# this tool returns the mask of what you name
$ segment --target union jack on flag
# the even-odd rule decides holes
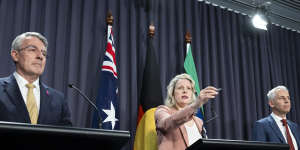
[[[100,86],[98,91],[98,95],[96,100],[96,104],[100,112],[101,117],[102,121],[102,128],[105,129],[109,129],[113,130],[115,129],[119,129],[119,112],[118,91],[118,87],[117,85],[118,79],[116,63],[116,56],[114,42],[113,37],[112,26],[108,25],[107,43],[106,50],[103,62],[101,69]],[[95,112],[94,114],[92,126],[95,128],[99,128],[99,118],[97,113]]]

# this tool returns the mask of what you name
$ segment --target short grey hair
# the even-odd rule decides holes
[[[23,40],[27,37],[35,37],[41,40],[46,48],[46,50],[48,46],[48,42],[46,38],[41,34],[37,32],[27,32],[23,33],[17,36],[13,41],[11,47],[11,51],[14,50],[20,50],[21,48],[21,44],[22,46]]]
[[[192,102],[196,100],[195,87],[195,83],[191,76],[185,73],[181,74],[180,74],[176,76],[172,79],[167,87],[167,96],[165,100],[165,105],[169,107],[174,107],[176,103],[174,96],[174,90],[177,83],[180,79],[185,79],[190,81],[191,82],[193,95],[192,98]]]
[[[267,95],[269,101],[272,100],[274,100],[276,96],[276,92],[279,90],[284,90],[288,91],[287,87],[286,87],[282,85],[281,85],[279,86],[278,86],[270,90]]]

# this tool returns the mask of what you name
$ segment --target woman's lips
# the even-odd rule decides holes
[[[188,99],[190,97],[186,96],[182,96],[182,99]]]

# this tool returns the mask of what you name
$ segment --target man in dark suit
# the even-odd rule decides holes
[[[286,119],[286,114],[290,112],[291,106],[290,98],[288,90],[285,86],[277,86],[268,92],[269,106],[271,107],[272,111],[271,115],[268,116],[255,122],[252,132],[252,140],[256,141],[260,141],[278,143],[286,143],[290,145],[290,149],[293,150],[298,150],[300,139],[300,131],[299,126],[295,123],[291,121]]]
[[[12,43],[11,56],[16,66],[16,71],[8,77],[0,78],[0,121],[27,123],[36,124],[59,125],[71,126],[70,111],[67,102],[64,97],[63,93],[49,87],[40,81],[40,75],[44,72],[47,56],[47,51],[48,43],[46,38],[39,33],[33,32],[26,32],[16,37]]]

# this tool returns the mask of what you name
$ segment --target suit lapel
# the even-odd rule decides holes
[[[271,115],[270,117],[269,115],[268,121],[269,119],[269,123],[271,127],[275,133],[275,135],[279,138],[282,143],[286,143],[286,142],[283,135],[282,134],[277,124],[276,123],[276,122]]]
[[[27,110],[26,105],[22,96],[20,90],[16,81],[16,80],[12,74],[5,82],[4,89],[8,96],[11,102],[15,105],[16,109],[16,110],[19,114],[20,115],[24,118],[25,122],[30,123],[30,118]]]
[[[184,126],[184,125],[185,124],[181,125],[179,129],[182,134],[184,142],[185,142],[186,147],[188,147],[189,143],[186,129]]]
[[[38,121],[39,124],[43,122],[44,118],[48,118],[46,116],[46,112],[48,111],[46,111],[49,104],[49,98],[50,94],[48,90],[48,87],[44,85],[44,84],[40,82],[40,107]]]

